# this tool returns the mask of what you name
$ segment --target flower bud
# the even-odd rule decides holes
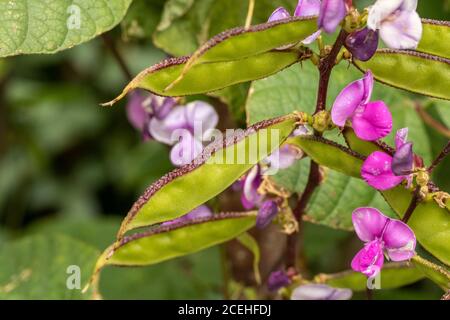
[[[266,200],[261,206],[258,212],[258,214],[256,220],[256,226],[260,229],[262,229],[268,226],[277,214],[278,212],[278,207],[275,201],[271,200]]]
[[[273,292],[277,291],[282,288],[290,284],[292,282],[291,281],[288,275],[283,271],[279,270],[280,271],[275,271],[270,274],[269,277],[267,285],[269,290]]]
[[[363,29],[352,33],[346,38],[345,47],[352,53],[353,57],[359,60],[364,61],[368,61],[375,53],[377,49],[379,40],[378,31],[374,31],[367,28]]]

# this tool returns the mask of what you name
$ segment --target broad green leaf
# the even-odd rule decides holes
[[[336,143],[326,139],[312,135],[305,135],[288,139],[286,143],[294,145],[300,148],[313,160],[321,165],[353,177],[360,178],[360,169],[363,162],[363,157],[360,155]]]
[[[266,77],[271,75],[289,66],[302,59],[302,55],[299,51],[293,50],[287,51],[276,51],[264,53],[240,60],[225,62],[220,62],[194,65],[174,86],[167,87],[179,78],[189,57],[169,59],[162,62],[141,72],[137,77],[132,80],[118,97],[105,105],[111,105],[121,99],[130,91],[137,88],[144,89],[163,96],[181,96],[207,93],[221,89],[236,84]]]
[[[237,240],[253,254],[253,267],[255,279],[258,284],[261,284],[261,277],[259,269],[260,257],[260,253],[259,246],[257,242],[250,234],[246,232],[237,237]]]
[[[384,265],[380,274],[381,276],[381,281],[380,285],[381,289],[394,289],[414,283],[424,278],[424,274],[420,270],[409,263],[389,263]],[[324,274],[318,275],[315,280],[320,283],[325,283],[334,287],[345,288],[349,288],[355,291],[364,291],[367,287],[367,277],[361,273],[352,271],[343,271],[345,272],[330,275]]]
[[[65,236],[53,236],[34,236],[7,243],[0,247],[0,299],[89,299],[93,296],[89,293],[82,295],[80,289],[69,289],[67,285],[68,277],[73,274],[75,269],[67,269],[71,266],[80,267],[80,285],[83,286],[88,280],[90,275],[88,270],[92,270],[99,252],[94,248],[83,243]],[[71,285],[77,283],[70,280]]]
[[[192,54],[196,49],[212,37],[228,29],[243,26],[245,22],[248,5],[248,1],[236,0],[170,0],[166,2],[163,16],[156,32],[153,38],[156,45],[173,56],[179,56]],[[258,0],[255,4],[255,9],[253,19],[253,24],[266,22],[273,10],[278,7],[282,6],[293,12],[295,5],[291,0]]]
[[[450,290],[450,271],[442,266],[437,265],[421,257],[416,255],[412,260],[416,267],[420,270],[431,280],[437,284],[445,291]]]
[[[113,28],[123,19],[132,0],[77,0],[73,1],[63,0],[49,0],[31,1],[21,0],[11,1],[1,0],[0,5],[0,57],[24,54],[53,53],[66,49],[87,41]]]
[[[228,137],[224,140],[220,139],[205,149],[202,155],[197,158],[192,164],[179,168],[164,176],[149,187],[145,193],[134,205],[125,219],[119,232],[119,237],[129,230],[173,219],[183,215],[214,197],[227,188],[258,162],[263,159],[274,150],[279,147],[295,128],[298,120],[296,116],[287,116],[260,123],[250,127],[245,131],[237,132],[232,138]]]
[[[160,227],[144,233],[140,233],[125,237],[112,247],[106,250],[100,259],[100,263],[97,267],[105,265],[134,266],[139,266],[150,265],[174,258],[190,254],[232,239],[238,236],[255,225],[256,212],[249,213],[232,213],[216,214],[212,218],[200,219],[168,227]]]
[[[419,51],[443,57],[446,58],[450,58],[450,23],[447,21],[439,21],[428,19],[422,19],[423,32],[422,37],[417,49]]]
[[[364,72],[370,69],[373,73],[376,80],[382,83],[398,88],[428,96],[448,100],[450,100],[450,94],[447,85],[450,81],[450,60],[443,58],[423,53],[412,51],[391,50],[387,49],[380,49],[369,61],[365,62],[354,60],[353,62],[360,70]]]

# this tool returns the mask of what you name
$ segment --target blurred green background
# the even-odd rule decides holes
[[[147,186],[172,168],[168,158],[168,147],[154,142],[142,142],[139,134],[128,124],[123,101],[112,108],[101,108],[98,103],[107,101],[121,91],[127,80],[104,41],[102,36],[92,41],[54,55],[32,55],[0,59],[0,272],[9,275],[0,282],[0,298],[81,298],[80,292],[60,292],[50,285],[52,276],[57,284],[66,278],[65,266],[72,261],[82,261],[83,281],[89,276],[93,262],[88,256],[95,256],[112,242],[120,222],[134,201]],[[187,12],[179,12],[177,17],[170,16],[164,1],[135,0],[121,25],[108,33],[107,37],[117,45],[133,75],[170,55],[188,54],[209,37],[227,28],[242,25],[246,14],[246,1],[212,0],[196,0]],[[108,268],[102,278],[100,289],[104,298],[146,299],[194,299],[223,298],[223,248],[216,247],[186,258],[179,259],[148,268]],[[336,255],[354,244],[353,234],[307,223],[305,231],[306,255],[312,275],[319,272],[336,272],[348,267]],[[406,288],[375,293],[375,298],[438,299],[441,293],[434,285],[426,280]],[[420,13],[422,17],[448,19],[449,1],[421,0]],[[258,0],[254,22],[263,22],[277,5],[293,8],[295,0],[276,1]],[[235,126],[245,122],[241,102],[233,100],[231,106]],[[26,265],[30,259],[36,260],[31,275],[35,282],[27,283],[27,269],[21,270],[17,266]],[[448,177],[440,181],[443,188],[450,191]],[[61,264],[61,268],[48,269],[51,260]],[[429,111],[439,118],[439,107]],[[9,290],[3,280],[13,284],[14,290]],[[216,105],[221,105],[218,99],[207,98]],[[371,1],[356,1],[361,6]],[[246,297],[252,297],[252,291],[248,290]]]

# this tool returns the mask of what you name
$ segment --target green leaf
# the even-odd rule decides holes
[[[416,267],[420,270],[431,280],[441,287],[445,291],[450,290],[450,271],[443,267],[435,264],[421,257],[416,255],[412,259]]]
[[[81,294],[81,289],[68,289],[66,282],[72,273],[67,272],[69,266],[78,266],[80,270],[80,285],[83,286],[88,280],[90,275],[87,271],[92,269],[99,252],[94,248],[83,243],[64,236],[53,236],[33,236],[5,244],[0,247],[0,299],[91,299],[91,294]]]
[[[448,100],[450,100],[450,93],[446,85],[450,82],[450,60],[428,54],[411,51],[380,49],[369,61],[365,62],[354,60],[353,62],[361,71],[365,72],[370,69],[373,73],[376,80],[382,83],[398,88],[428,96]]]
[[[258,162],[264,158],[279,146],[290,134],[295,129],[297,120],[297,116],[287,116],[260,123],[250,127],[244,132],[238,132],[231,140],[229,136],[222,142],[222,138],[206,148],[201,156],[191,164],[177,169],[163,177],[150,186],[144,194],[135,204],[126,217],[119,232],[119,237],[129,230],[158,223],[176,218],[185,214],[214,197],[227,188]]]
[[[380,282],[381,289],[394,289],[414,283],[424,278],[424,274],[420,270],[409,263],[389,263],[384,265],[380,273],[381,283]],[[328,275],[324,274],[318,275],[315,280],[320,283],[325,283],[331,286],[341,288],[349,288],[355,291],[364,291],[367,287],[367,277],[359,272],[349,271],[345,271],[340,273]]]
[[[347,148],[329,140],[312,135],[305,135],[288,139],[286,143],[294,145],[302,149],[311,159],[320,164],[329,168],[345,174],[352,177],[360,178],[360,171],[363,161],[363,157]]]
[[[261,277],[259,269],[260,257],[260,253],[259,246],[257,242],[250,234],[246,232],[237,237],[237,240],[253,254],[253,267],[255,279],[258,284],[261,284]]]
[[[174,56],[179,56],[192,54],[197,48],[209,39],[223,31],[232,28],[244,25],[246,17],[248,5],[248,1],[236,0],[169,0],[166,4],[163,16],[156,32],[153,38],[156,45],[170,54]],[[281,6],[293,11],[296,4],[289,0],[258,0],[255,4],[255,9],[253,19],[254,24],[266,22],[272,11],[277,7]]]
[[[221,89],[236,84],[263,78],[271,75],[289,66],[302,59],[302,54],[298,51],[291,50],[287,51],[276,51],[264,53],[240,60],[225,62],[220,62],[196,65],[190,68],[188,72],[174,84],[175,80],[179,79],[189,57],[169,59],[162,62],[141,72],[137,77],[132,80],[118,97],[105,105],[111,105],[121,99],[130,91],[137,88],[144,89],[163,96],[181,96],[207,93]]]
[[[123,19],[132,0],[77,0],[73,1],[61,0],[49,0],[35,1],[18,0],[14,1],[0,1],[0,19],[1,23],[0,32],[0,57],[23,54],[54,53],[74,46],[87,41],[113,28]]]
[[[423,31],[422,37],[417,49],[419,51],[443,57],[446,58],[450,58],[450,23],[447,21],[439,21],[428,19],[422,19]]]
[[[102,257],[99,260],[101,265],[138,266],[150,265],[174,258],[190,254],[224,242],[233,239],[254,226],[256,218],[256,212],[249,213],[232,213],[216,214],[212,218],[200,219],[183,223],[173,226],[157,228],[144,233],[140,233],[125,237],[114,246],[106,250]]]

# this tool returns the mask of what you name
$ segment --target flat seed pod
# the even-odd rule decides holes
[[[312,159],[319,164],[327,167],[350,176],[360,178],[360,169],[363,162],[363,157],[347,148],[344,147],[338,144],[323,138],[311,135],[306,135],[304,136],[300,136],[288,139],[287,143],[292,144],[300,148]]]
[[[357,60],[353,61],[354,65],[359,69],[364,72],[371,70],[376,80],[380,82],[391,86],[427,96],[448,100],[450,100],[450,90],[447,89],[450,82],[450,60],[445,58],[440,57],[414,51],[399,50],[381,49],[368,61],[364,62]]]
[[[397,288],[414,283],[424,278],[424,275],[420,269],[409,263],[386,263],[381,270],[381,289],[392,289]],[[349,270],[334,274],[321,274],[317,276],[315,280],[320,283],[324,283],[331,286],[341,288],[348,288],[354,291],[365,291],[367,288],[367,277],[361,273]]]
[[[166,88],[179,78],[189,58],[190,57],[174,58],[168,59],[143,71],[130,82],[119,96],[104,105],[111,105],[123,98],[130,91],[138,88],[147,90],[158,95],[165,96],[181,96],[207,93],[221,89],[235,84],[264,78],[273,74],[303,59],[302,52],[294,50],[286,51],[273,51],[260,54],[243,59],[232,61],[201,64],[196,65],[191,68],[184,74],[183,78],[166,90]]]
[[[234,135],[223,138],[208,146],[198,158],[194,159],[192,163],[177,169],[164,176],[149,187],[133,206],[123,222],[118,235],[119,239],[126,232],[133,229],[174,219],[185,214],[214,197],[227,188],[256,164],[280,146],[295,128],[299,119],[297,115],[286,116],[261,122],[254,125],[245,130],[236,131]]]
[[[417,50],[423,52],[431,54],[450,59],[450,21],[440,21],[428,19],[422,19],[423,31],[422,37]]]

